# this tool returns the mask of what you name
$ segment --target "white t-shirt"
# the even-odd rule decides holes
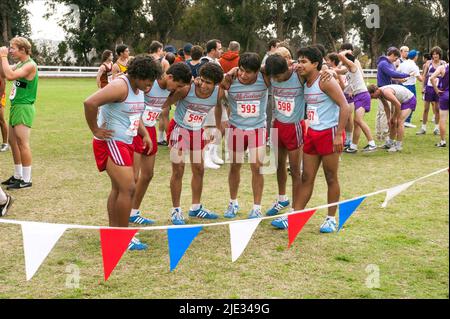
[[[416,83],[416,76],[420,75],[420,71],[419,68],[413,60],[407,60],[400,64],[398,71],[403,73],[410,74],[414,71],[414,76],[409,77],[406,81],[402,83],[404,86],[411,85],[415,85]]]

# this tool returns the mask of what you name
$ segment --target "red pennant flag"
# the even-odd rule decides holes
[[[310,210],[312,211],[308,211],[296,214],[288,215],[288,231],[289,241],[288,248],[289,248],[296,238],[298,234],[311,217],[316,211],[317,210]]]
[[[106,282],[110,275],[120,260],[122,256],[128,247],[131,240],[138,230],[126,229],[100,229],[100,235],[102,254],[103,259],[104,277]]]

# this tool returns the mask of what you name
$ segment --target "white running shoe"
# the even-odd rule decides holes
[[[204,166],[205,168],[214,169],[219,169],[220,167],[220,166],[214,163],[211,158],[211,154],[209,149],[206,149],[204,152]]]
[[[5,152],[9,150],[9,145],[6,143],[2,143],[0,147],[0,152]]]
[[[405,122],[404,125],[404,127],[409,128],[416,128],[417,126],[411,123],[407,122]]]
[[[223,160],[219,157],[217,153],[218,147],[217,145],[213,145],[211,146],[210,147],[210,153],[212,162],[218,165],[222,165],[224,164],[224,160]]]

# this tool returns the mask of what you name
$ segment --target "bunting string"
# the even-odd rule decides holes
[[[293,211],[286,213],[273,216],[267,216],[259,218],[259,220],[275,219],[284,216],[307,212],[313,210],[318,210],[340,205],[354,201],[358,199],[370,197],[390,191],[390,190],[406,184],[412,184],[449,170],[449,167],[447,167],[436,171],[427,175],[405,183],[389,188],[377,191],[350,199],[323,205],[312,208],[307,208],[303,210]],[[165,230],[175,228],[211,227],[216,226],[230,225],[230,224],[242,222],[242,220],[235,220],[233,221],[222,222],[203,224],[175,225],[154,226],[140,227],[129,227],[126,229],[149,230]],[[54,224],[63,226],[67,229],[90,229],[94,230],[107,229],[124,229],[119,227],[99,226],[80,225],[72,224],[67,224],[47,223],[48,224]],[[38,224],[45,223],[47,222],[40,222],[24,221],[4,219],[0,219],[0,223],[11,224],[35,223]]]
[[[306,209],[273,216],[262,217],[257,219],[248,219],[206,224],[200,224],[141,227],[120,228],[114,227],[65,224],[0,219],[0,223],[7,224],[20,224],[22,229],[26,279],[30,281],[57,242],[67,229],[82,229],[99,230],[103,263],[104,280],[108,280],[124,253],[133,246],[133,239],[138,230],[167,230],[170,262],[170,271],[174,271],[193,241],[204,227],[229,225],[232,263],[236,261],[243,253],[255,231],[262,220],[279,218],[283,216],[287,217],[288,223],[288,248],[290,248],[298,235],[309,220],[317,210],[335,206],[339,206],[339,222],[338,233],[345,223],[367,197],[374,196],[383,193],[387,194],[381,207],[386,208],[390,200],[413,185],[414,183],[449,170],[448,167],[408,182],[386,189],[381,190],[351,199],[319,206],[311,209]]]

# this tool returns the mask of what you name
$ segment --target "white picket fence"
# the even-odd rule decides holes
[[[59,78],[59,77],[66,78],[95,78],[97,74],[98,67],[73,66],[38,66],[39,74],[40,77]],[[375,78],[377,74],[377,69],[364,69],[364,74],[366,78]]]

